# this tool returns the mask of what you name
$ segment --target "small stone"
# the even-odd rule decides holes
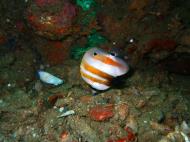
[[[88,96],[87,95],[80,97],[80,101],[83,103],[88,103],[92,101],[92,96]]]
[[[140,100],[137,105],[137,108],[141,108],[145,107],[146,103],[146,101],[144,100]]]
[[[33,87],[35,91],[39,92],[37,93],[41,92],[42,88],[42,83],[39,81],[37,81],[34,85],[34,87]]]
[[[48,100],[48,101],[52,106],[56,105],[56,106],[60,106],[60,107],[64,104],[59,105],[61,104],[57,105],[59,104],[57,102],[61,100],[63,100],[64,94],[60,93],[56,93],[56,94],[49,96],[47,100]]]
[[[128,107],[128,105],[126,104],[118,104],[117,106],[116,104],[115,111],[116,113],[114,115],[115,118],[117,119],[117,118],[121,120],[125,120],[129,112]]]
[[[162,124],[155,122],[151,121],[150,124],[150,125],[152,129],[157,131],[163,134],[166,134],[172,131],[172,129],[167,125]]]
[[[156,110],[152,112],[151,111],[152,120],[156,121],[157,122],[163,122],[165,118],[165,114],[161,111],[160,110]]]
[[[133,132],[136,133],[138,132],[138,125],[137,121],[134,116],[130,115],[127,119],[126,125],[125,128],[129,128],[132,129]]]
[[[151,130],[152,131],[147,131],[143,132],[141,139],[142,142],[150,142],[148,141],[152,142],[155,142],[159,140],[160,138],[161,140],[161,136],[159,132]]]
[[[69,133],[67,131],[63,131],[62,133],[61,131],[60,137],[60,141],[62,142],[66,142],[69,138]]]
[[[181,44],[183,45],[190,46],[190,35],[185,35],[181,37]]]
[[[59,112],[63,112],[64,111],[64,107],[60,107],[59,110]]]

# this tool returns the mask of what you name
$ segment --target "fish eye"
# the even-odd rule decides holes
[[[96,56],[97,54],[97,52],[94,52],[93,55]]]
[[[112,52],[111,51],[110,55],[115,56],[116,56],[116,53]]]

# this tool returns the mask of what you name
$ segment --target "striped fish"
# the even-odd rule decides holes
[[[80,67],[80,71],[81,75],[85,82],[89,84],[91,87],[97,90],[106,90],[110,88],[111,84],[113,78],[124,75],[125,74],[128,72],[129,68],[126,62],[120,58],[115,55],[117,54],[112,53],[108,53],[98,48],[92,48],[86,52],[82,60]]]

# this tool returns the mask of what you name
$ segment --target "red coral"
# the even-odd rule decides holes
[[[91,119],[98,121],[103,121],[109,118],[113,117],[114,113],[113,115],[113,105],[108,105],[104,106],[96,106],[90,109],[89,114]]]

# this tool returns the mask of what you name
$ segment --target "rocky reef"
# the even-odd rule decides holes
[[[20,141],[35,142],[39,141],[48,142],[163,142],[190,142],[190,91],[189,87],[190,81],[190,50],[189,2],[186,0],[179,1],[175,0],[139,0],[118,0],[27,0],[23,1],[9,0],[2,0],[0,3],[0,141],[5,142]],[[123,77],[121,82],[117,83],[109,89],[94,96],[90,87],[81,79],[80,70],[81,59],[84,53],[92,47],[98,47],[108,51],[114,49],[120,52],[130,66],[130,71]],[[63,80],[62,84],[56,85],[48,84],[41,80],[37,74],[38,70],[43,70]]]

